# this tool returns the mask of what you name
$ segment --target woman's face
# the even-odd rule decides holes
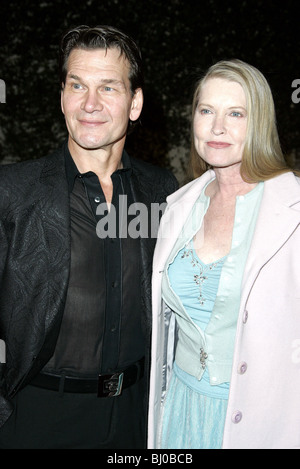
[[[193,125],[194,131],[194,141],[196,150],[205,162],[215,168],[219,168],[240,165],[242,158],[246,137],[247,125],[247,114],[246,97],[243,88],[239,83],[220,78],[215,77],[209,79],[204,83],[200,92],[198,103],[195,112]]]

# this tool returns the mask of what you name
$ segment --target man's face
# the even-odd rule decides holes
[[[123,147],[129,119],[133,121],[137,120],[141,112],[143,101],[142,89],[137,89],[133,97],[130,87],[129,74],[129,64],[116,47],[108,50],[100,49],[90,50],[74,49],[70,54],[68,61],[66,81],[61,97],[61,107],[64,114],[69,135],[69,150],[77,152],[81,149],[90,150],[103,150],[112,151],[115,146]]]

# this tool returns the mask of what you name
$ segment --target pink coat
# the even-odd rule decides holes
[[[300,180],[290,172],[265,182],[264,192],[254,235],[245,268],[237,330],[227,414],[224,432],[223,449],[279,449],[300,448],[300,225]],[[184,223],[184,216],[172,218],[173,226],[168,239],[158,239],[153,266],[153,326],[151,380],[150,385],[148,447],[155,448],[159,425],[161,387],[163,380],[162,366],[168,364],[164,369],[170,369],[171,363],[166,361],[161,352],[165,347],[164,339],[171,336],[163,333],[166,321],[161,300],[161,274],[166,260]],[[172,207],[178,213],[184,206],[184,212],[190,210],[205,183],[215,174],[211,171],[168,197],[168,209],[161,222],[161,230],[172,216]]]

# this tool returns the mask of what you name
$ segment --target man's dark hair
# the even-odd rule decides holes
[[[111,26],[100,26],[90,27],[85,25],[81,25],[67,31],[62,38],[60,46],[60,76],[61,84],[64,85],[66,79],[68,58],[73,49],[85,49],[85,50],[117,48],[120,52],[128,61],[130,65],[129,77],[131,88],[133,95],[137,88],[143,88],[144,81],[143,76],[141,53],[139,48],[132,38],[121,31]]]

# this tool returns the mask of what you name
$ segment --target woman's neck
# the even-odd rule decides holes
[[[240,167],[235,167],[233,168],[214,168],[215,173],[216,177],[208,187],[205,193],[212,198],[216,196],[220,197],[224,200],[234,198],[237,196],[244,195],[251,191],[258,183],[249,183],[243,180],[240,173]]]

